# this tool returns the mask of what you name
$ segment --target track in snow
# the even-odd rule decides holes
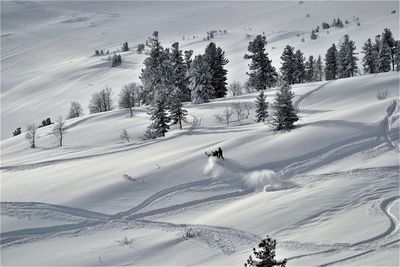
[[[303,112],[302,111],[300,108],[300,103],[311,96],[313,94],[321,90],[326,85],[332,82],[333,81],[328,81],[330,82],[326,82],[314,89],[306,93],[301,96],[294,102],[293,106],[297,113]]]
[[[38,210],[45,213],[52,213],[56,212],[65,216],[75,216],[84,220],[78,223],[34,228],[11,231],[2,233],[1,238],[1,246],[6,247],[18,244],[40,240],[53,237],[62,236],[74,235],[95,229],[101,228],[119,221],[129,221],[142,219],[151,216],[174,212],[178,211],[182,209],[196,206],[202,204],[215,202],[243,196],[254,192],[250,190],[240,190],[229,193],[211,196],[206,198],[191,201],[170,206],[147,211],[139,213],[141,210],[149,206],[154,202],[162,199],[169,194],[176,193],[180,191],[198,187],[207,187],[216,183],[215,179],[209,178],[179,185],[164,189],[154,194],[136,206],[126,211],[111,215],[93,212],[87,210],[72,208],[64,206],[41,203],[20,203],[10,202],[2,203],[2,206],[10,208],[13,207],[19,207],[19,214],[18,211],[13,215],[21,216],[25,213],[33,214]],[[10,209],[7,210],[5,214],[10,214]]]

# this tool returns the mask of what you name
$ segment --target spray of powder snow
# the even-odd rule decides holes
[[[245,182],[246,187],[253,189],[256,191],[273,191],[285,189],[293,187],[294,185],[293,183],[286,181],[282,181],[282,178],[277,175],[276,173],[271,170],[263,170],[259,171],[255,171],[248,173],[243,176],[244,184]]]
[[[224,180],[224,182],[227,182],[239,185],[259,192],[262,191],[272,191],[290,188],[294,186],[294,184],[290,182],[286,181],[282,181],[281,177],[271,170],[264,170],[248,172],[242,167],[230,160],[221,160],[210,156],[206,165],[203,170],[203,174],[212,178]]]
[[[206,165],[203,170],[203,174],[210,177],[215,178],[224,178],[230,175],[232,174],[227,170],[230,170],[223,165],[225,165],[224,162],[220,162],[222,161],[215,157],[210,157]]]

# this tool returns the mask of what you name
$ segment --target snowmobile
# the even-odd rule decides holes
[[[210,153],[209,153],[206,151],[205,153],[207,157],[215,157],[224,159],[222,152],[222,149],[220,148],[217,150],[213,151]]]

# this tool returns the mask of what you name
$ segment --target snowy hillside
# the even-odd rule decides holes
[[[34,122],[39,123],[47,117],[55,118],[60,115],[66,116],[70,101],[77,100],[86,108],[91,94],[109,85],[117,96],[123,84],[138,80],[145,56],[132,52],[122,53],[124,63],[118,68],[110,68],[104,57],[93,57],[95,48],[113,51],[121,47],[122,43],[127,41],[132,46],[142,43],[152,34],[154,30],[158,30],[164,46],[170,46],[173,41],[179,41],[182,50],[193,49],[195,54],[203,52],[208,42],[203,40],[209,30],[227,30],[227,34],[216,35],[213,41],[225,51],[230,63],[226,66],[228,70],[228,82],[246,80],[247,63],[243,58],[250,40],[245,36],[265,33],[269,43],[267,49],[273,64],[280,67],[280,57],[285,46],[289,44],[303,51],[305,56],[314,55],[323,57],[332,43],[337,43],[347,33],[355,42],[358,50],[368,38],[373,38],[385,28],[390,28],[394,34],[395,39],[399,39],[399,7],[396,1],[309,2],[299,5],[297,1],[277,2],[143,2],[134,2],[124,1],[117,4],[112,1],[88,2],[63,2],[1,1],[1,8],[1,53],[2,77],[1,112],[3,116],[1,124],[1,139],[12,137],[12,131],[19,127],[23,128]],[[328,33],[322,29],[317,40],[310,40],[310,31],[325,21],[331,23],[334,18],[347,19],[350,23],[343,28],[331,28]],[[361,26],[356,26],[355,18],[359,18]],[[393,16],[391,10],[398,10]],[[300,42],[304,36],[305,42]]]
[[[124,126],[134,136],[139,136],[149,116],[143,110],[136,109],[134,118],[127,118],[128,111],[116,111],[84,117],[70,122],[64,148],[53,148],[52,137],[47,135],[46,127],[39,130],[38,150],[28,150],[22,135],[3,141],[2,186],[2,264],[29,265],[99,265],[99,256],[104,264],[165,265],[242,265],[251,248],[266,233],[278,239],[278,256],[289,258],[289,266],[320,265],[327,264],[389,266],[398,265],[398,227],[399,191],[398,162],[399,142],[398,73],[389,73],[335,81],[295,86],[296,104],[302,117],[299,127],[290,133],[276,134],[263,124],[248,124],[225,127],[214,123],[213,116],[232,102],[254,102],[255,94],[215,101],[201,105],[186,105],[192,120],[182,130],[174,130],[165,138],[152,141],[140,141],[138,137],[130,144],[120,144],[118,140],[119,129]],[[207,160],[203,152],[218,145],[224,147],[226,160]],[[191,226],[200,235],[191,240],[183,240],[177,237],[180,230]],[[376,88],[390,91],[390,98],[380,101],[376,99]],[[115,242],[126,236],[133,239],[131,246],[121,246]],[[124,174],[134,177],[135,181],[124,179]],[[47,251],[49,257],[43,257],[39,251]]]
[[[184,49],[194,49],[196,54],[203,51],[207,43],[203,38],[209,29],[226,29],[228,33],[215,36],[215,41],[226,51],[229,82],[246,80],[247,63],[243,59],[249,40],[245,35],[265,33],[269,42],[267,50],[274,65],[279,68],[283,47],[290,44],[310,55],[324,55],[329,46],[348,33],[358,47],[388,26],[399,39],[398,2],[295,2],[73,2],[43,2],[14,1],[1,3],[2,37],[1,68],[1,266],[116,266],[123,265],[146,266],[242,266],[255,246],[267,235],[277,240],[277,259],[288,258],[288,266],[399,266],[399,221],[400,217],[399,174],[400,132],[399,72],[392,72],[335,80],[293,85],[294,106],[301,118],[291,132],[275,132],[269,124],[255,123],[254,103],[258,93],[216,99],[204,104],[183,103],[189,117],[182,130],[174,125],[164,138],[142,140],[149,122],[148,106],[135,107],[131,119],[128,110],[118,109],[90,115],[86,107],[92,94],[107,85],[113,88],[115,97],[126,82],[137,81],[145,56],[132,51],[122,53],[124,61],[120,67],[112,68],[100,57],[92,56],[95,49],[116,50],[125,40],[131,44],[142,43],[157,28],[164,46],[178,40]],[[13,129],[50,117],[65,116],[71,100],[78,100],[85,108],[85,116],[67,120],[67,131],[62,148],[57,146],[50,126],[38,129],[37,148],[31,150],[24,134],[10,138]],[[252,105],[250,116],[241,123],[221,124],[214,117],[238,102]],[[329,34],[322,32],[317,40],[309,40],[309,32],[324,21],[331,22],[334,17],[346,18],[351,22],[342,29],[330,29]],[[207,158],[204,152],[223,147],[225,159]],[[131,137],[129,144],[121,141],[119,135],[125,128]],[[273,103],[277,88],[266,91],[268,103]],[[191,228],[195,237],[186,239],[181,236]],[[387,92],[386,99],[377,100],[377,92]],[[361,26],[356,26],[352,16],[360,18]]]

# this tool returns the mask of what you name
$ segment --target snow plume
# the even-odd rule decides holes
[[[263,192],[285,189],[293,187],[294,185],[292,182],[284,181],[274,171],[270,170],[261,170],[259,171],[253,171],[248,173],[243,176],[243,180],[246,187],[253,189],[256,191],[265,191]]]
[[[275,172],[271,170],[265,170],[253,171],[249,172],[234,162],[230,160],[222,160],[214,157],[210,157],[206,165],[203,170],[203,174],[212,178],[224,180],[224,182],[227,182],[246,187],[246,188],[251,189],[257,192],[268,191],[272,191],[290,188],[294,186],[293,182],[283,181]]]
[[[222,178],[228,176],[231,174],[228,170],[224,165],[224,162],[221,162],[221,160],[215,157],[209,157],[208,161],[206,165],[203,170],[203,174],[209,176],[213,178]]]

